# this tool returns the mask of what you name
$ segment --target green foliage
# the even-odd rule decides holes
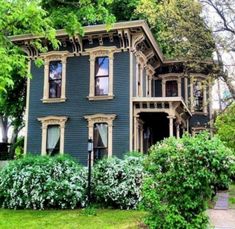
[[[109,12],[108,8],[112,1],[112,0],[93,1],[85,0],[81,1],[75,0],[71,1],[49,0],[42,0],[42,7],[49,12],[49,17],[53,23],[53,26],[57,29],[66,29],[69,34],[77,33],[82,34],[83,32],[82,26],[86,25],[95,24],[105,23],[109,27],[115,21],[115,17]]]
[[[13,146],[13,148],[15,152],[15,159],[19,159],[23,158],[24,154],[24,137],[19,137],[16,142]]]
[[[224,143],[226,145],[231,148],[234,152],[235,154],[235,103],[234,103],[229,107],[222,113],[218,116],[215,123],[215,128],[216,126],[217,130],[216,132],[218,136]]]
[[[193,137],[186,135],[181,139],[169,138],[156,145],[151,147],[150,154],[145,163],[145,167],[150,175],[144,182],[143,191],[143,205],[146,210],[150,211],[150,215],[146,221],[150,228],[158,228],[161,224],[161,228],[207,228],[208,219],[204,212],[206,209],[207,200],[211,198],[214,189],[220,185],[228,185],[231,172],[231,167],[235,164],[235,159],[230,150],[224,146],[222,142],[216,138],[210,139],[208,133],[203,133]]]
[[[82,168],[74,161],[70,158],[62,156],[56,157],[27,156],[25,158],[14,161],[10,163],[0,171],[0,205],[5,208],[24,209],[35,209],[58,208],[62,209],[79,207],[80,206],[84,206],[86,199],[86,180],[87,176],[85,170]]]
[[[25,34],[31,33],[31,34],[43,36],[49,40],[55,48],[58,47],[58,43],[55,37],[55,31],[52,26],[51,21],[47,17],[47,12],[40,7],[38,0],[18,0],[14,1],[6,0],[0,0],[0,60],[1,58],[0,67],[0,91],[5,90],[6,86],[12,86],[13,84],[12,75],[16,73],[21,76],[27,76],[28,72],[27,62],[27,58],[19,47],[15,46],[10,40],[8,36],[14,35]],[[41,50],[43,47],[40,41],[35,41],[35,45]]]
[[[141,199],[141,193],[140,191],[144,175],[143,160],[143,156],[137,156],[133,154],[125,156],[124,160],[119,159],[114,157],[101,160],[94,166],[93,185],[94,196],[97,202],[104,205],[117,208],[126,209],[136,208],[138,204]]]

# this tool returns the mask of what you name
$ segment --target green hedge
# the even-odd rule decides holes
[[[145,167],[150,176],[145,182],[143,186],[143,206],[150,213],[146,221],[150,228],[164,228],[169,229],[173,228],[177,229],[196,228],[200,229],[207,228],[208,218],[205,213],[207,201],[212,197],[213,191],[217,186],[228,186],[231,173],[232,166],[234,166],[234,157],[230,149],[226,148],[220,140],[216,138],[211,139],[207,133],[203,133],[193,137],[186,135],[181,139],[169,138],[154,146],[150,150],[150,154],[145,163]]]

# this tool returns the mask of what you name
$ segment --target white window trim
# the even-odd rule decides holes
[[[113,121],[116,117],[116,115],[114,114],[96,114],[92,115],[88,115],[83,117],[88,121],[88,138],[94,139],[94,133],[93,128],[94,130],[94,124],[97,123],[107,123],[108,125],[108,157],[110,157],[112,156],[113,134]],[[93,150],[92,152],[92,161],[93,159]]]
[[[177,85],[178,95],[175,97],[181,97],[181,77],[176,75],[169,75],[171,76],[167,76],[163,78],[162,79],[162,96],[165,97],[166,97],[166,85],[167,81],[177,81]]]
[[[90,78],[89,91],[89,95],[87,98],[90,100],[107,100],[112,99],[114,98],[113,89],[113,67],[114,53],[117,52],[117,47],[115,46],[97,46],[99,47],[89,48],[91,49],[86,49],[86,52],[88,52],[90,56]],[[108,95],[100,96],[101,95],[97,96],[95,94],[95,61],[96,57],[105,57],[103,56],[108,56],[109,60],[109,82]]]
[[[46,155],[47,155],[46,151],[47,137],[47,130],[49,125],[59,125],[60,129],[60,154],[63,154],[64,152],[64,138],[65,128],[65,124],[68,118],[65,116],[46,116],[48,117],[44,117],[38,118],[38,122],[39,120],[42,124],[42,134],[41,151],[41,155],[45,156]]]
[[[140,51],[138,51],[135,53],[136,59],[136,96],[139,97],[143,97],[143,74],[144,76],[143,72],[145,67],[147,63],[147,59],[145,55]],[[140,85],[138,85],[139,77],[139,73],[140,75]]]
[[[66,69],[67,57],[69,53],[68,51],[52,51],[47,53],[41,54],[41,56],[44,60],[44,82],[43,95],[42,102],[44,103],[48,103],[65,102],[66,100],[66,95],[65,97],[66,91],[65,93],[66,85]],[[49,98],[49,67],[50,61],[61,61],[62,63],[62,78],[61,93],[61,97],[59,98]]]
[[[146,75],[147,79],[146,84],[146,96],[148,97],[152,97],[152,84],[154,73],[155,72],[151,65],[147,65],[146,70]]]

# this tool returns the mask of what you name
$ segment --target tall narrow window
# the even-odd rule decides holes
[[[60,98],[61,96],[62,77],[62,62],[60,61],[50,61],[49,66],[49,98]]]
[[[167,81],[166,84],[166,97],[173,97],[178,96],[178,85],[176,80],[169,80],[171,81]]]
[[[108,95],[109,91],[109,59],[106,55],[105,57],[96,57],[95,64],[95,95],[98,96]]]
[[[93,133],[94,139],[94,161],[100,159],[101,159],[106,156],[108,156],[108,124],[106,123],[95,123],[94,126],[94,135]]]
[[[48,125],[47,132],[47,144],[46,151],[48,155],[53,156],[57,154],[59,154],[60,148],[60,130],[59,125]]]
[[[194,84],[193,92],[194,94],[194,110],[197,111],[202,112],[203,110],[203,91],[202,84],[201,82],[197,80]]]

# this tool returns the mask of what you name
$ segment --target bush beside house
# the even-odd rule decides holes
[[[143,186],[143,202],[144,208],[151,213],[147,218],[146,221],[150,228],[159,228],[159,224],[163,228],[178,228],[182,229],[191,228],[207,228],[208,218],[205,213],[207,202],[213,195],[213,190],[219,186],[228,186],[232,165],[234,165],[234,157],[231,150],[225,147],[219,139],[215,138],[210,139],[208,133],[204,133],[193,137],[186,135],[181,139],[169,138],[154,146],[150,150],[150,155],[146,161],[145,167],[150,176],[145,182]]]
[[[119,159],[114,157],[104,159],[96,163],[93,168],[92,181],[93,202],[105,207],[128,209],[136,208],[141,201],[145,210],[149,212],[146,222],[150,228],[159,228],[159,224],[163,228],[181,228],[207,228],[208,218],[205,214],[207,201],[211,198],[215,189],[220,186],[228,186],[234,165],[235,159],[231,150],[225,147],[219,139],[210,137],[206,132],[193,137],[186,135],[181,139],[169,138],[151,147],[149,156],[145,157],[141,155],[133,154],[126,155],[124,159]],[[12,162],[0,172],[0,205],[5,208],[24,208],[39,209],[56,208],[60,209],[81,207],[85,206],[87,186],[87,170],[68,157],[50,157],[29,156]]]
[[[10,162],[8,166],[4,167],[0,172],[0,205],[5,208],[22,209],[36,209],[59,208],[59,209],[72,208],[84,206],[86,199],[86,173],[84,168],[70,158],[66,157],[50,157],[28,156],[22,159]]]
[[[124,156],[126,157],[122,160],[114,157],[105,159],[97,163],[94,167],[93,184],[94,196],[96,201],[106,206],[123,209],[135,209],[139,203],[141,199],[141,188],[144,177],[144,169],[143,165],[144,157],[140,155],[134,154]]]

